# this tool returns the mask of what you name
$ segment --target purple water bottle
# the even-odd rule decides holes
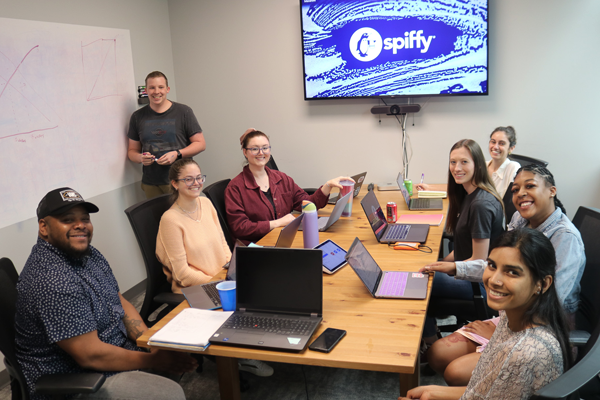
[[[316,247],[319,243],[318,219],[318,215],[316,206],[311,201],[304,200],[302,204],[302,208],[304,216],[302,221],[303,225],[303,232],[304,248],[312,248]]]

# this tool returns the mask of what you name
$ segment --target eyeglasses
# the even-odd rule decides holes
[[[193,185],[196,181],[200,184],[204,184],[204,183],[206,179],[206,175],[198,175],[198,176],[194,178],[195,177],[188,176],[184,178],[176,180],[179,181],[184,181],[185,183],[188,187]]]
[[[258,153],[262,151],[263,155],[264,154],[270,153],[271,146],[264,146],[260,148],[259,147],[245,148],[248,151],[253,155],[257,155]]]

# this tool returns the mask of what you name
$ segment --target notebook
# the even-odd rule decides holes
[[[413,199],[410,198],[410,195],[404,183],[404,179],[402,173],[400,172],[397,178],[397,183],[410,211],[411,210],[443,210],[443,200],[438,198],[438,199],[423,198]]]
[[[353,197],[359,196],[358,195],[364,182],[367,172],[363,172],[363,173],[355,175],[351,177],[355,182],[354,188],[354,192]],[[339,193],[334,196],[330,196],[329,201],[328,199],[328,204],[336,204],[339,198]]]
[[[221,308],[220,297],[216,288],[217,284],[224,280],[220,280],[204,284],[196,285],[181,289],[191,308],[202,309],[209,309],[207,310]],[[239,247],[246,247],[240,240],[237,240],[233,249],[226,277],[226,280],[236,280],[236,249]]]
[[[399,216],[397,222],[403,224],[427,224],[431,226],[439,226],[443,220],[444,214],[423,214],[417,213],[419,214],[404,214]]]
[[[427,294],[427,287],[429,275],[416,272],[390,271],[382,271],[368,251],[357,237],[351,246],[346,256],[347,261],[373,296],[377,298],[425,299]]]
[[[336,222],[337,222],[341,215],[352,193],[348,193],[339,200],[337,202],[329,217],[318,217],[318,229],[320,232],[324,232]],[[303,223],[298,230],[302,231],[303,227]]]
[[[429,225],[425,224],[388,224],[387,220],[375,195],[375,191],[369,191],[361,201],[361,205],[367,217],[369,223],[377,239],[381,243],[386,243],[402,241],[425,243],[429,230]]]
[[[293,249],[244,247],[238,249],[236,292],[237,300],[236,311],[212,336],[209,343],[222,345],[251,347],[298,352],[304,349],[313,333],[322,321],[323,293],[322,250],[312,249]]]

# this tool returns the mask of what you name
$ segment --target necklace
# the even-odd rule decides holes
[[[198,210],[198,203],[196,204],[196,208],[192,211],[187,211],[183,209],[177,202],[177,203],[176,203],[179,209],[189,218],[196,222],[199,220],[194,218],[190,215],[196,213]]]

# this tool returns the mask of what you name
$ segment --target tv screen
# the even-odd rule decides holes
[[[488,0],[301,0],[301,14],[305,99],[353,98],[360,97],[407,97],[445,95],[488,95]]]

